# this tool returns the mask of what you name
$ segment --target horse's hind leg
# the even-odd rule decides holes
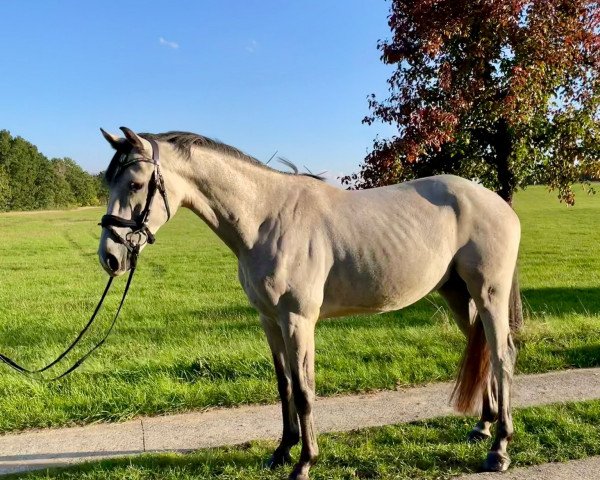
[[[271,469],[291,462],[290,449],[299,442],[299,428],[298,417],[293,397],[291,375],[284,342],[281,329],[276,321],[261,315],[261,323],[266,334],[273,358],[279,394],[280,395],[283,421],[283,431],[280,443],[269,460],[268,465]]]
[[[504,282],[492,283],[488,281],[477,282],[479,288],[473,288],[473,297],[476,303],[483,326],[486,341],[489,346],[493,375],[497,384],[497,398],[498,420],[496,435],[483,467],[486,471],[505,471],[511,462],[507,452],[507,447],[512,437],[514,431],[510,407],[510,393],[516,355],[516,350],[512,340],[509,324],[509,301],[511,281]]]
[[[482,410],[480,419],[472,429],[468,436],[468,441],[474,443],[491,438],[491,433],[490,429],[493,423],[497,420],[498,414],[497,391],[497,383],[494,377],[489,376],[483,393],[482,404]]]
[[[456,322],[459,328],[468,339],[470,326],[479,319],[477,310],[465,283],[454,271],[447,282],[440,288],[439,292],[446,302],[453,313]],[[482,403],[482,410],[480,419],[472,429],[467,438],[471,442],[477,442],[491,438],[490,427],[497,418],[496,383],[490,375],[483,394]]]

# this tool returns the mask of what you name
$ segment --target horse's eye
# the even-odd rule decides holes
[[[142,189],[143,188],[143,184],[142,183],[134,182],[130,182],[129,187],[130,191],[132,192],[136,192]]]

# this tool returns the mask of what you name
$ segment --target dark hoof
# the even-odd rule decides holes
[[[507,455],[503,455],[497,452],[489,452],[487,457],[482,467],[482,470],[488,472],[503,472],[507,470],[510,464],[510,460]]]
[[[275,469],[282,466],[292,463],[292,459],[289,452],[284,453],[280,453],[276,451],[270,458],[267,462],[267,467],[271,469]]]
[[[309,480],[309,477],[307,469],[304,465],[300,465],[298,463],[292,472],[289,477],[289,480]]]
[[[479,430],[473,429],[468,435],[467,439],[468,443],[478,443],[487,440],[491,438],[491,435],[480,431]]]
[[[289,480],[310,480],[308,474],[291,472],[293,473],[289,476]]]

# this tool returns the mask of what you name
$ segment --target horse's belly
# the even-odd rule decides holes
[[[321,310],[321,318],[363,313],[377,313],[401,309],[418,301],[437,287],[443,282],[448,270],[449,260],[435,265],[424,266],[418,269],[407,269],[399,267],[378,277],[352,272],[329,278],[325,288],[325,293]]]

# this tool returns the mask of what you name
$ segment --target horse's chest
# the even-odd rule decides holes
[[[255,265],[240,261],[238,268],[238,274],[240,283],[246,294],[249,301],[254,308],[265,314],[275,313],[280,297],[286,292],[286,283],[282,276],[273,265],[269,266],[265,265]]]

